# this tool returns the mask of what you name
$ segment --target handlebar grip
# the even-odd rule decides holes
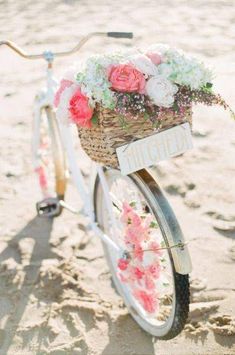
[[[131,32],[107,32],[107,36],[109,37],[118,38],[127,38],[132,39],[133,37],[133,33]]]

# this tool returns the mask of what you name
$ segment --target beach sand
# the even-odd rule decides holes
[[[129,315],[120,298],[113,288],[100,241],[85,230],[86,222],[82,216],[76,216],[64,211],[61,217],[53,220],[41,219],[36,216],[35,203],[41,198],[31,163],[30,143],[32,120],[32,104],[36,91],[42,85],[45,66],[43,61],[27,61],[19,57],[7,48],[0,47],[0,140],[1,144],[0,185],[0,355],[15,354],[23,355],[34,354],[144,355],[235,354],[235,178],[235,123],[222,108],[194,107],[194,149],[181,156],[159,165],[154,172],[175,211],[189,245],[192,260],[190,317],[184,331],[177,337],[167,342],[154,339],[139,328]],[[0,39],[13,40],[27,51],[36,53],[46,49],[68,49],[74,46],[82,35],[92,31],[133,31],[136,36],[133,42],[126,40],[92,39],[80,53],[55,61],[55,72],[60,76],[68,65],[93,53],[116,48],[128,48],[132,45],[142,46],[158,42],[165,42],[183,49],[212,65],[217,75],[215,79],[216,88],[235,109],[234,79],[235,69],[235,1],[182,1],[141,0],[135,1],[39,1],[0,1]],[[68,201],[77,207],[82,204],[73,186],[69,184]],[[79,151],[85,173],[89,175],[89,160]]]

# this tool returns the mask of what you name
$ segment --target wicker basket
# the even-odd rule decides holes
[[[191,106],[184,109],[184,115],[173,113],[167,109],[158,117],[158,127],[155,126],[150,120],[143,117],[136,119],[132,119],[128,120],[126,128],[123,128],[121,121],[116,112],[111,110],[100,107],[96,109],[96,114],[98,118],[98,124],[93,126],[92,128],[84,128],[77,126],[82,147],[91,159],[103,165],[115,168],[119,166],[115,148],[126,144],[129,142],[149,136],[155,133],[183,123],[188,122],[192,125],[192,108]]]

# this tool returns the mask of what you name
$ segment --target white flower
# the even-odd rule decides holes
[[[186,54],[181,50],[167,46],[167,45],[158,44],[151,46],[148,50],[152,51],[157,50],[161,54],[163,58],[163,62],[158,66],[159,74],[170,80],[174,83],[181,85],[189,86],[192,90],[199,89],[203,88],[207,83],[212,81],[213,77],[212,71],[205,67],[203,63],[196,59]]]
[[[153,101],[157,106],[167,107],[171,107],[174,101],[174,96],[175,94],[178,90],[177,86],[172,83],[172,82],[160,75],[158,75],[151,78],[147,81],[146,87],[146,91],[148,95]]]
[[[158,67],[159,73],[159,74],[168,79],[172,74],[173,73],[173,69],[171,65],[167,63],[161,63],[161,65],[160,63]]]
[[[151,46],[147,48],[147,53],[148,51],[151,52],[158,52],[162,54],[164,54],[168,51],[169,51],[170,48],[169,45],[160,43],[152,45]]]
[[[129,60],[136,68],[144,74],[149,75],[157,75],[158,73],[157,67],[156,67],[148,57],[142,54],[137,54],[135,55],[130,57]]]

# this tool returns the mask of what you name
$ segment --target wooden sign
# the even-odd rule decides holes
[[[154,165],[159,162],[181,154],[188,150],[193,148],[191,132],[189,123],[182,124],[147,137],[128,144],[117,148],[116,150],[122,175],[126,175],[141,169]]]

